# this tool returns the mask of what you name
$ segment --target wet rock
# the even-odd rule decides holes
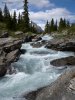
[[[69,91],[75,94],[75,78],[74,78],[72,79],[71,79],[69,84],[68,91]]]
[[[74,53],[75,49],[75,40],[69,39],[53,39],[46,44],[46,48],[51,49],[62,51],[73,51]]]
[[[6,55],[6,63],[11,64],[11,63],[16,61],[16,59],[17,61],[20,55],[20,51],[17,49],[13,51],[12,51]]]
[[[25,34],[21,31],[17,31],[16,33],[15,31],[15,35],[21,35]]]
[[[20,53],[23,54],[27,53],[26,52],[26,50],[24,49],[20,49]]]
[[[31,43],[31,44],[34,48],[38,48],[44,45],[40,42],[34,42],[36,43]]]
[[[7,72],[7,68],[5,66],[1,66],[0,64],[0,77],[1,77],[5,76]]]
[[[5,38],[9,37],[9,33],[7,32],[3,32],[1,36],[0,37],[1,38]]]
[[[69,57],[67,57],[59,59],[54,60],[50,62],[51,65],[59,67],[62,66],[66,66],[66,65],[70,66],[70,65],[74,66],[75,64],[75,57],[71,56]]]
[[[32,42],[32,36],[27,36],[29,35],[25,36],[25,41],[23,42]]]
[[[75,94],[72,94],[72,92],[69,92],[67,89],[69,85],[70,80],[75,76],[75,68],[70,68],[72,69],[67,69],[57,80],[48,86],[41,89],[35,90],[37,91],[30,92],[30,93],[25,95],[25,98],[27,98],[27,100],[74,100],[75,98]]]
[[[59,49],[62,51],[73,51],[74,53],[75,49],[75,41],[70,41],[66,43],[64,43],[59,45]]]
[[[15,39],[10,37],[8,38],[0,38],[0,77],[4,76],[9,68],[11,63],[12,63],[18,60],[21,53],[20,50],[22,42],[22,40],[19,40],[15,38]]]
[[[19,51],[20,52],[18,49],[14,51],[12,51],[9,53],[5,55],[2,55],[0,58],[0,77],[3,77],[6,73],[10,66],[10,64],[18,60],[20,55]]]
[[[20,40],[15,40],[15,41],[7,43],[4,47],[3,45],[3,51],[7,53],[10,53],[8,52],[13,51],[17,49],[21,48],[22,41]]]
[[[60,46],[58,45],[64,42],[64,40],[62,39],[57,40],[59,39],[53,39],[47,43],[46,48],[52,49],[56,49]]]
[[[7,64],[5,62],[6,60],[4,55],[3,53],[0,57],[0,77],[2,77],[6,74],[7,70]]]
[[[47,44],[47,41],[41,40],[43,41],[40,41],[32,43],[31,44],[33,47],[38,48],[43,46]]]

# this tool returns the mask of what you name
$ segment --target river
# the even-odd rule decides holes
[[[17,73],[15,74],[9,75],[7,74],[4,78],[0,79],[0,100],[26,100],[22,98],[19,98],[22,94],[38,89],[38,88],[46,86],[50,84],[58,78],[65,69],[64,66],[60,68],[61,69],[55,67],[51,65],[50,66],[50,61],[51,61],[58,58],[66,57],[74,55],[74,54],[69,52],[65,52],[55,51],[50,49],[46,49],[45,46],[43,46],[39,48],[34,48],[29,44],[31,43],[24,43],[21,48],[26,50],[27,51],[26,53],[21,55],[18,61],[12,64],[12,66],[14,66],[17,71]],[[48,40],[53,38],[51,37],[50,37],[47,35],[41,38],[44,40]]]

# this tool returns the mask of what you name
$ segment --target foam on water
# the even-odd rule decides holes
[[[47,40],[47,41],[51,39],[52,39],[54,38],[50,36],[46,34],[46,36],[45,34],[42,38],[42,40]]]
[[[48,85],[52,82],[57,79],[58,76],[62,73],[63,69],[61,71],[56,68],[54,68],[51,64],[50,66],[50,62],[51,60],[59,58],[64,57],[72,56],[73,54],[74,53],[64,52],[59,52],[51,50],[44,48],[44,46],[39,48],[34,48],[29,44],[31,43],[27,43],[22,45],[22,49],[26,49],[27,50],[26,54],[21,55],[19,61],[14,63],[14,64],[11,65],[15,67],[16,67],[18,71],[18,73],[16,74],[11,75],[7,75],[3,78],[0,81],[0,100],[14,100],[13,96],[14,97],[17,97],[23,93],[30,91],[35,90],[41,87]],[[15,100],[20,100],[16,98]]]

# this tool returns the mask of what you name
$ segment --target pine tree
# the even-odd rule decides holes
[[[6,25],[7,25],[7,28],[8,30],[12,30],[12,18],[13,17],[9,16],[9,20],[8,18]]]
[[[63,20],[64,19],[60,18],[59,26],[59,30],[62,30],[63,28]]]
[[[30,27],[29,23],[29,19],[28,8],[28,1],[26,0],[24,0],[24,10],[23,14],[24,24],[24,32],[28,32],[29,30],[29,25]]]
[[[7,23],[9,19],[10,15],[10,13],[6,4],[5,3],[4,12],[4,21]]]
[[[53,32],[55,27],[54,23],[54,19],[52,18],[50,27],[50,31]]]
[[[18,24],[22,23],[21,22],[21,14],[19,12],[18,20]]]
[[[3,17],[1,7],[0,9],[0,22],[4,21],[3,20]]]
[[[45,33],[49,33],[50,32],[49,29],[49,23],[47,19],[47,22],[45,26]]]
[[[18,18],[17,29],[22,31],[24,28],[23,24],[24,20],[23,22],[23,17],[19,12]]]
[[[56,22],[54,26],[54,31],[57,31],[58,30],[57,19]]]
[[[66,27],[69,28],[70,28],[70,22],[68,20],[66,23]]]
[[[67,26],[66,19],[64,19],[60,18],[59,27],[59,31],[61,31],[66,28],[67,28]]]
[[[16,12],[14,11],[13,17],[12,22],[13,20],[13,27],[12,27],[14,31],[16,30],[17,26],[17,21],[16,16]]]

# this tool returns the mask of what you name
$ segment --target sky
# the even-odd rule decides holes
[[[58,20],[58,22],[61,17],[66,19],[69,20],[69,21],[74,23],[75,21],[75,0],[28,0],[29,4],[28,2],[29,11],[29,15],[30,19],[31,20],[36,23],[44,29],[45,23],[48,21],[46,20],[50,21],[53,17],[55,21]],[[14,9],[17,13],[18,16],[19,12],[21,12],[22,14],[23,10],[23,0],[5,0],[0,0],[0,8],[4,9],[3,8],[4,6],[4,2],[6,1],[9,9],[10,9],[11,15],[14,11]]]

